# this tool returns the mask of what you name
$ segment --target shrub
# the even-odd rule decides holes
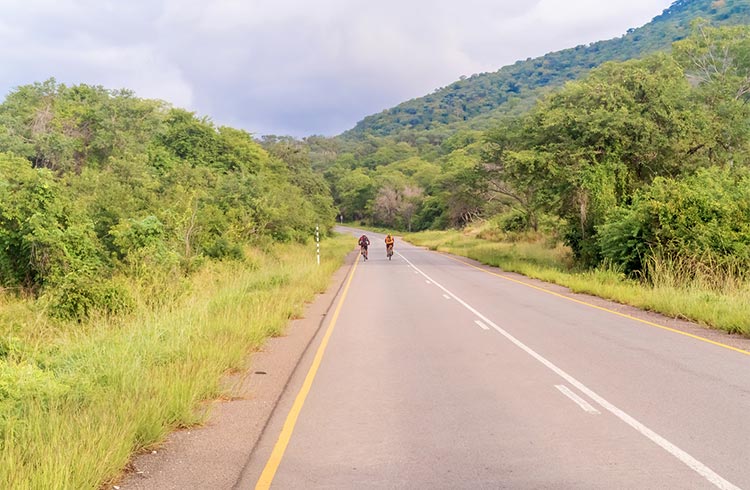
[[[226,258],[236,260],[241,260],[243,257],[243,251],[241,246],[235,243],[232,243],[224,237],[217,237],[203,247],[204,252],[207,256],[218,259]]]
[[[127,219],[122,221],[116,226],[111,229],[109,233],[113,238],[113,243],[116,249],[117,254],[121,259],[138,250],[147,247],[164,247],[163,239],[164,233],[164,226],[160,220],[152,215],[139,220],[133,219]]]
[[[29,162],[0,153],[0,284],[25,287],[36,290],[56,281],[58,276],[80,269],[96,270],[102,267],[102,250],[96,236],[92,222],[63,197],[61,187],[54,180],[49,171],[31,168]]]
[[[508,232],[521,232],[529,229],[529,222],[527,213],[517,209],[514,209],[502,215],[499,223],[501,230]]]
[[[99,279],[89,274],[78,272],[69,274],[57,283],[54,288],[49,288],[45,296],[48,301],[50,314],[55,317],[63,319],[81,319],[87,317],[94,311],[100,311],[106,314],[112,314],[125,313],[133,308],[134,302],[127,289],[116,284],[112,281]]]
[[[0,401],[14,400],[21,401],[31,398],[44,399],[51,399],[64,394],[69,391],[69,387],[58,381],[53,373],[41,369],[32,363],[24,362],[18,364],[0,360]]]
[[[730,257],[732,263],[750,265],[750,177],[747,173],[718,168],[708,168],[683,179],[656,178],[651,186],[636,194],[630,206],[617,208],[610,213],[605,224],[598,229],[598,243],[604,258],[623,266],[627,272],[643,271],[645,262],[656,252],[665,257],[691,257],[694,262],[723,262]]]

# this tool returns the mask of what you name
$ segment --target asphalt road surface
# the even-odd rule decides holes
[[[542,290],[458,259],[397,242],[393,260],[387,261],[381,235],[367,233],[373,241],[368,262],[358,261],[337,300],[337,306],[289,385],[236,488],[436,488],[621,488],[750,489],[750,357],[744,348],[735,350]]]

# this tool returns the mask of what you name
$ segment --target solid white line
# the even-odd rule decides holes
[[[433,283],[429,280],[424,281],[427,283],[425,284],[431,284]]]
[[[554,385],[558,390],[578,405],[585,411],[592,414],[599,414],[601,413],[590,404],[573,392],[565,385]]]
[[[449,300],[452,298],[449,295],[445,294],[443,294],[443,296],[445,299]]]
[[[489,327],[483,323],[483,322],[479,320],[475,320],[475,323],[480,327],[485,330],[489,330]]]
[[[396,252],[408,263],[414,267],[422,276],[431,281],[438,287],[517,346],[593,400],[605,409],[665,450],[720,489],[725,490],[740,490],[739,488],[723,478],[708,467],[686,452],[664,438],[609,402],[569,374],[530,348],[458,297],[418,268],[400,253]]]

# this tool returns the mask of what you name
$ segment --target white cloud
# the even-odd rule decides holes
[[[210,116],[219,123],[234,124],[256,133],[335,134],[352,126],[360,118],[450,83],[462,75],[495,70],[514,61],[622,34],[627,28],[640,26],[669,6],[671,0],[535,0],[531,1],[471,0],[381,0],[377,2],[358,0],[321,0],[314,2],[298,0],[138,0],[126,2],[111,0],[6,0],[0,27],[0,92],[6,92],[14,86],[55,76],[63,82],[101,84],[112,88],[131,87],[139,96],[160,98]]]

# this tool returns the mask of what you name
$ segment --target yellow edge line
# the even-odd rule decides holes
[[[255,487],[256,490],[269,489],[288,445],[300,413],[318,370],[330,338],[345,300],[359,260],[356,260],[350,273],[337,306],[335,310],[330,323],[323,338],[301,388],[287,417],[278,439],[259,479]]]
[[[606,312],[641,323],[685,336],[734,351],[746,355],[750,355],[750,351],[737,348],[696,335],[685,332],[619,312],[551,291],[547,289],[523,282],[469,263],[442,252],[437,252],[450,259],[491,275],[499,277],[504,279],[560,298]]]

